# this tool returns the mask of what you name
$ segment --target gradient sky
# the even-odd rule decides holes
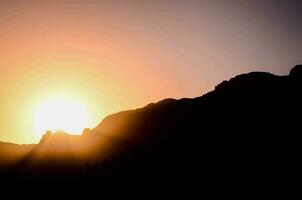
[[[302,62],[302,0],[203,0],[198,1],[180,0],[120,0],[99,1],[83,0],[60,0],[27,1],[0,0],[0,140],[21,143],[37,142],[37,138],[31,135],[31,126],[30,117],[33,107],[47,95],[69,94],[77,96],[88,104],[93,114],[91,128],[100,122],[102,118],[111,113],[126,109],[135,108],[169,97],[177,98],[199,96],[213,89],[216,84],[237,74],[252,71],[267,71],[281,75],[288,74],[291,67]]]

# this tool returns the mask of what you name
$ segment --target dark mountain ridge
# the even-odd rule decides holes
[[[98,126],[91,130],[86,130],[82,136],[71,136],[64,133],[44,136],[40,143],[23,157],[15,166],[5,169],[6,173],[2,174],[1,180],[7,180],[12,178],[20,182],[26,182],[37,183],[41,182],[96,183],[100,184],[123,183],[127,180],[131,180],[137,183],[146,183],[154,180],[159,184],[175,184],[179,185],[192,184],[196,181],[203,185],[230,184],[239,187],[238,183],[249,184],[256,182],[260,185],[265,183],[274,184],[281,183],[297,173],[300,148],[299,114],[301,114],[302,66],[298,65],[293,68],[288,76],[277,76],[269,73],[259,72],[253,72],[237,76],[216,86],[215,90],[200,97],[179,99],[166,99],[135,110],[123,111],[106,117]]]

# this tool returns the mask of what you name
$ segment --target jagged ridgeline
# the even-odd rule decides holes
[[[302,66],[298,65],[292,69],[288,76],[279,76],[262,72],[254,72],[237,76],[216,86],[214,90],[200,97],[179,99],[166,99],[157,103],[152,103],[142,108],[116,113],[105,118],[98,126],[91,130],[86,129],[82,136],[74,136],[61,132],[45,134],[38,145],[17,145],[4,143],[0,143],[0,182],[9,182],[50,183],[54,182],[74,184],[85,183],[121,183],[130,179],[139,183],[146,183],[151,180],[157,180],[158,184],[185,184],[192,183],[193,179],[206,184],[228,183],[235,182],[245,184],[255,181],[262,185],[264,179],[275,184],[283,181],[292,176],[296,173],[299,160],[301,100],[302,82]]]

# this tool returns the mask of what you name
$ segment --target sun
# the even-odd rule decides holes
[[[55,97],[48,98],[44,100],[37,104],[35,109],[34,109],[32,122],[34,131],[37,137],[41,137],[45,132],[47,130],[55,131],[60,130],[64,131],[71,134],[81,134],[82,130],[90,126],[91,122],[91,116],[87,107],[84,103],[77,99],[73,97],[65,96],[59,96]]]

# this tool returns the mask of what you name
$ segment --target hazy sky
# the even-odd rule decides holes
[[[92,113],[91,127],[95,126],[101,119],[110,113],[125,109],[134,108],[169,97],[177,98],[198,96],[213,89],[216,84],[237,74],[252,71],[269,71],[280,75],[287,74],[292,66],[302,62],[302,0],[202,0],[198,1],[180,0],[120,0],[99,1],[81,0],[60,0],[26,1],[0,0],[0,140],[24,143],[37,141],[37,137],[29,136],[32,129],[32,109],[46,96],[62,94],[69,94],[77,97],[90,106]]]

